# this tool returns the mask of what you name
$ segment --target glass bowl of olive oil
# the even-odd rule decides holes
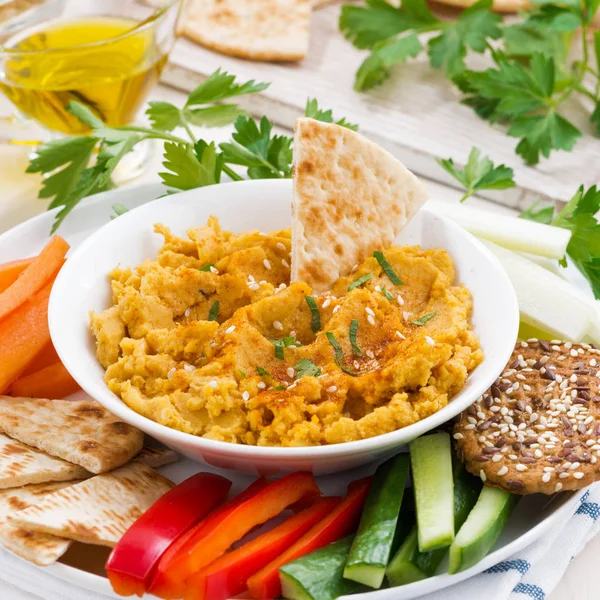
[[[22,29],[3,42],[0,48],[0,89],[21,114],[36,121],[49,131],[69,135],[88,134],[89,128],[69,112],[67,107],[72,100],[85,105],[109,126],[127,125],[133,121],[150,91],[158,80],[175,40],[182,0],[166,0],[157,7],[138,0],[65,0],[59,16]]]

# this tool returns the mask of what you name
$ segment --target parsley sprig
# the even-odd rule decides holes
[[[245,168],[247,177],[254,179],[291,177],[293,138],[273,133],[273,125],[265,116],[257,122],[235,103],[226,101],[265,90],[269,84],[249,81],[240,84],[233,75],[218,70],[191,92],[182,107],[163,101],[150,102],[146,114],[150,123],[149,128],[132,125],[113,128],[106,126],[94,112],[82,104],[72,101],[67,108],[71,113],[91,128],[91,134],[51,141],[39,147],[26,172],[42,173],[45,177],[39,198],[50,199],[49,208],[60,208],[51,231],[56,231],[73,208],[85,197],[114,187],[112,176],[120,161],[138,144],[147,140],[157,139],[164,142],[164,171],[158,174],[170,192],[186,190],[220,183],[223,175],[233,180],[244,179],[238,172],[239,167]],[[193,126],[218,127],[234,123],[234,132],[230,141],[219,144],[196,138]],[[320,108],[316,100],[308,99],[305,112],[306,116],[354,129],[358,128],[344,119],[335,119],[331,111]]]
[[[480,0],[463,12],[453,21],[439,20],[429,9],[425,0],[403,0],[399,6],[381,0],[365,0],[365,6],[343,5],[338,27],[357,48],[371,51],[356,73],[355,89],[363,91],[382,83],[390,76],[393,68],[426,51],[432,68],[441,69],[463,94],[462,102],[472,108],[481,118],[506,125],[508,135],[517,138],[516,152],[529,164],[535,164],[555,150],[571,150],[582,135],[578,127],[565,117],[561,109],[565,101],[574,94],[592,100],[594,108],[588,118],[600,136],[600,33],[594,33],[593,50],[588,40],[588,31],[600,4],[597,0],[570,0],[566,2],[535,0],[532,8],[516,23],[505,24],[502,17],[492,12],[492,0]],[[471,53],[488,55],[492,63],[489,68],[478,70],[468,68],[466,60]],[[571,52],[573,45],[580,45],[578,52]],[[580,28],[581,36],[573,35]],[[577,53],[581,58],[570,58]]]

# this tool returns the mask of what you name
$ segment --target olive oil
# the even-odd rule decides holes
[[[132,20],[118,18],[98,17],[83,20],[45,24],[43,28],[12,41],[6,46],[0,79],[0,90],[25,114],[52,130],[70,134],[88,133],[88,128],[66,110],[71,100],[85,104],[110,127],[131,123],[151,88],[158,79],[168,56],[155,44],[154,31]]]

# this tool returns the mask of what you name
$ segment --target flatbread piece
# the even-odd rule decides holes
[[[188,5],[187,12],[182,25],[184,35],[201,45],[225,54],[251,60],[282,61],[295,61],[302,60],[308,52],[310,19],[312,8],[312,0],[191,0]]]
[[[319,293],[328,290],[339,277],[348,275],[356,264],[360,263],[374,252],[390,246],[403,228],[427,199],[426,187],[403,164],[382,148],[350,129],[302,117],[295,122],[292,218],[292,281],[304,281]]]
[[[144,439],[142,431],[119,420],[95,401],[53,400],[0,396],[0,431],[23,443],[80,466],[94,473],[103,473],[125,464],[142,450]]]
[[[34,449],[20,442],[0,434],[0,489],[14,488],[30,484],[44,483],[54,481],[69,481],[87,477],[91,474],[83,468]]]
[[[173,483],[140,461],[133,461],[127,465],[109,473],[102,474],[49,495],[34,506],[14,513],[8,517],[9,523],[31,530],[50,534],[85,543],[114,547],[128,528],[157,500],[175,485]]]
[[[179,458],[176,452],[166,447],[144,446],[143,450],[134,458],[153,468],[157,468],[176,462]]]
[[[64,554],[71,544],[70,540],[45,533],[35,532],[19,526],[15,526],[7,522],[7,517],[17,511],[26,509],[39,502],[43,497],[79,482],[73,482],[56,482],[30,485],[22,487],[0,491],[0,545],[14,554],[39,566],[47,566],[54,563]]]

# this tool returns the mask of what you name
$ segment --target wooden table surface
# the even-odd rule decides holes
[[[25,176],[23,172],[27,164],[27,156],[23,150],[0,145],[0,233],[45,210],[45,202],[36,198],[36,191],[40,180],[33,176]],[[547,600],[599,600],[600,594],[596,580],[597,557],[600,556],[600,535],[589,544],[580,555],[573,560],[560,583]],[[156,181],[162,158],[160,152],[154,152],[145,174],[129,184],[133,186]],[[460,193],[455,189],[430,181],[428,185],[431,197],[441,200],[458,201]],[[184,95],[168,87],[162,86],[153,91],[153,99],[167,100],[176,104],[181,103]],[[200,136],[222,142],[229,136],[231,128],[221,128],[201,131]],[[494,211],[512,215],[511,209],[493,204],[485,200],[473,199],[469,203]],[[5,115],[10,110],[5,100],[0,97],[0,116]],[[480,600],[480,597],[471,599],[464,600]]]

